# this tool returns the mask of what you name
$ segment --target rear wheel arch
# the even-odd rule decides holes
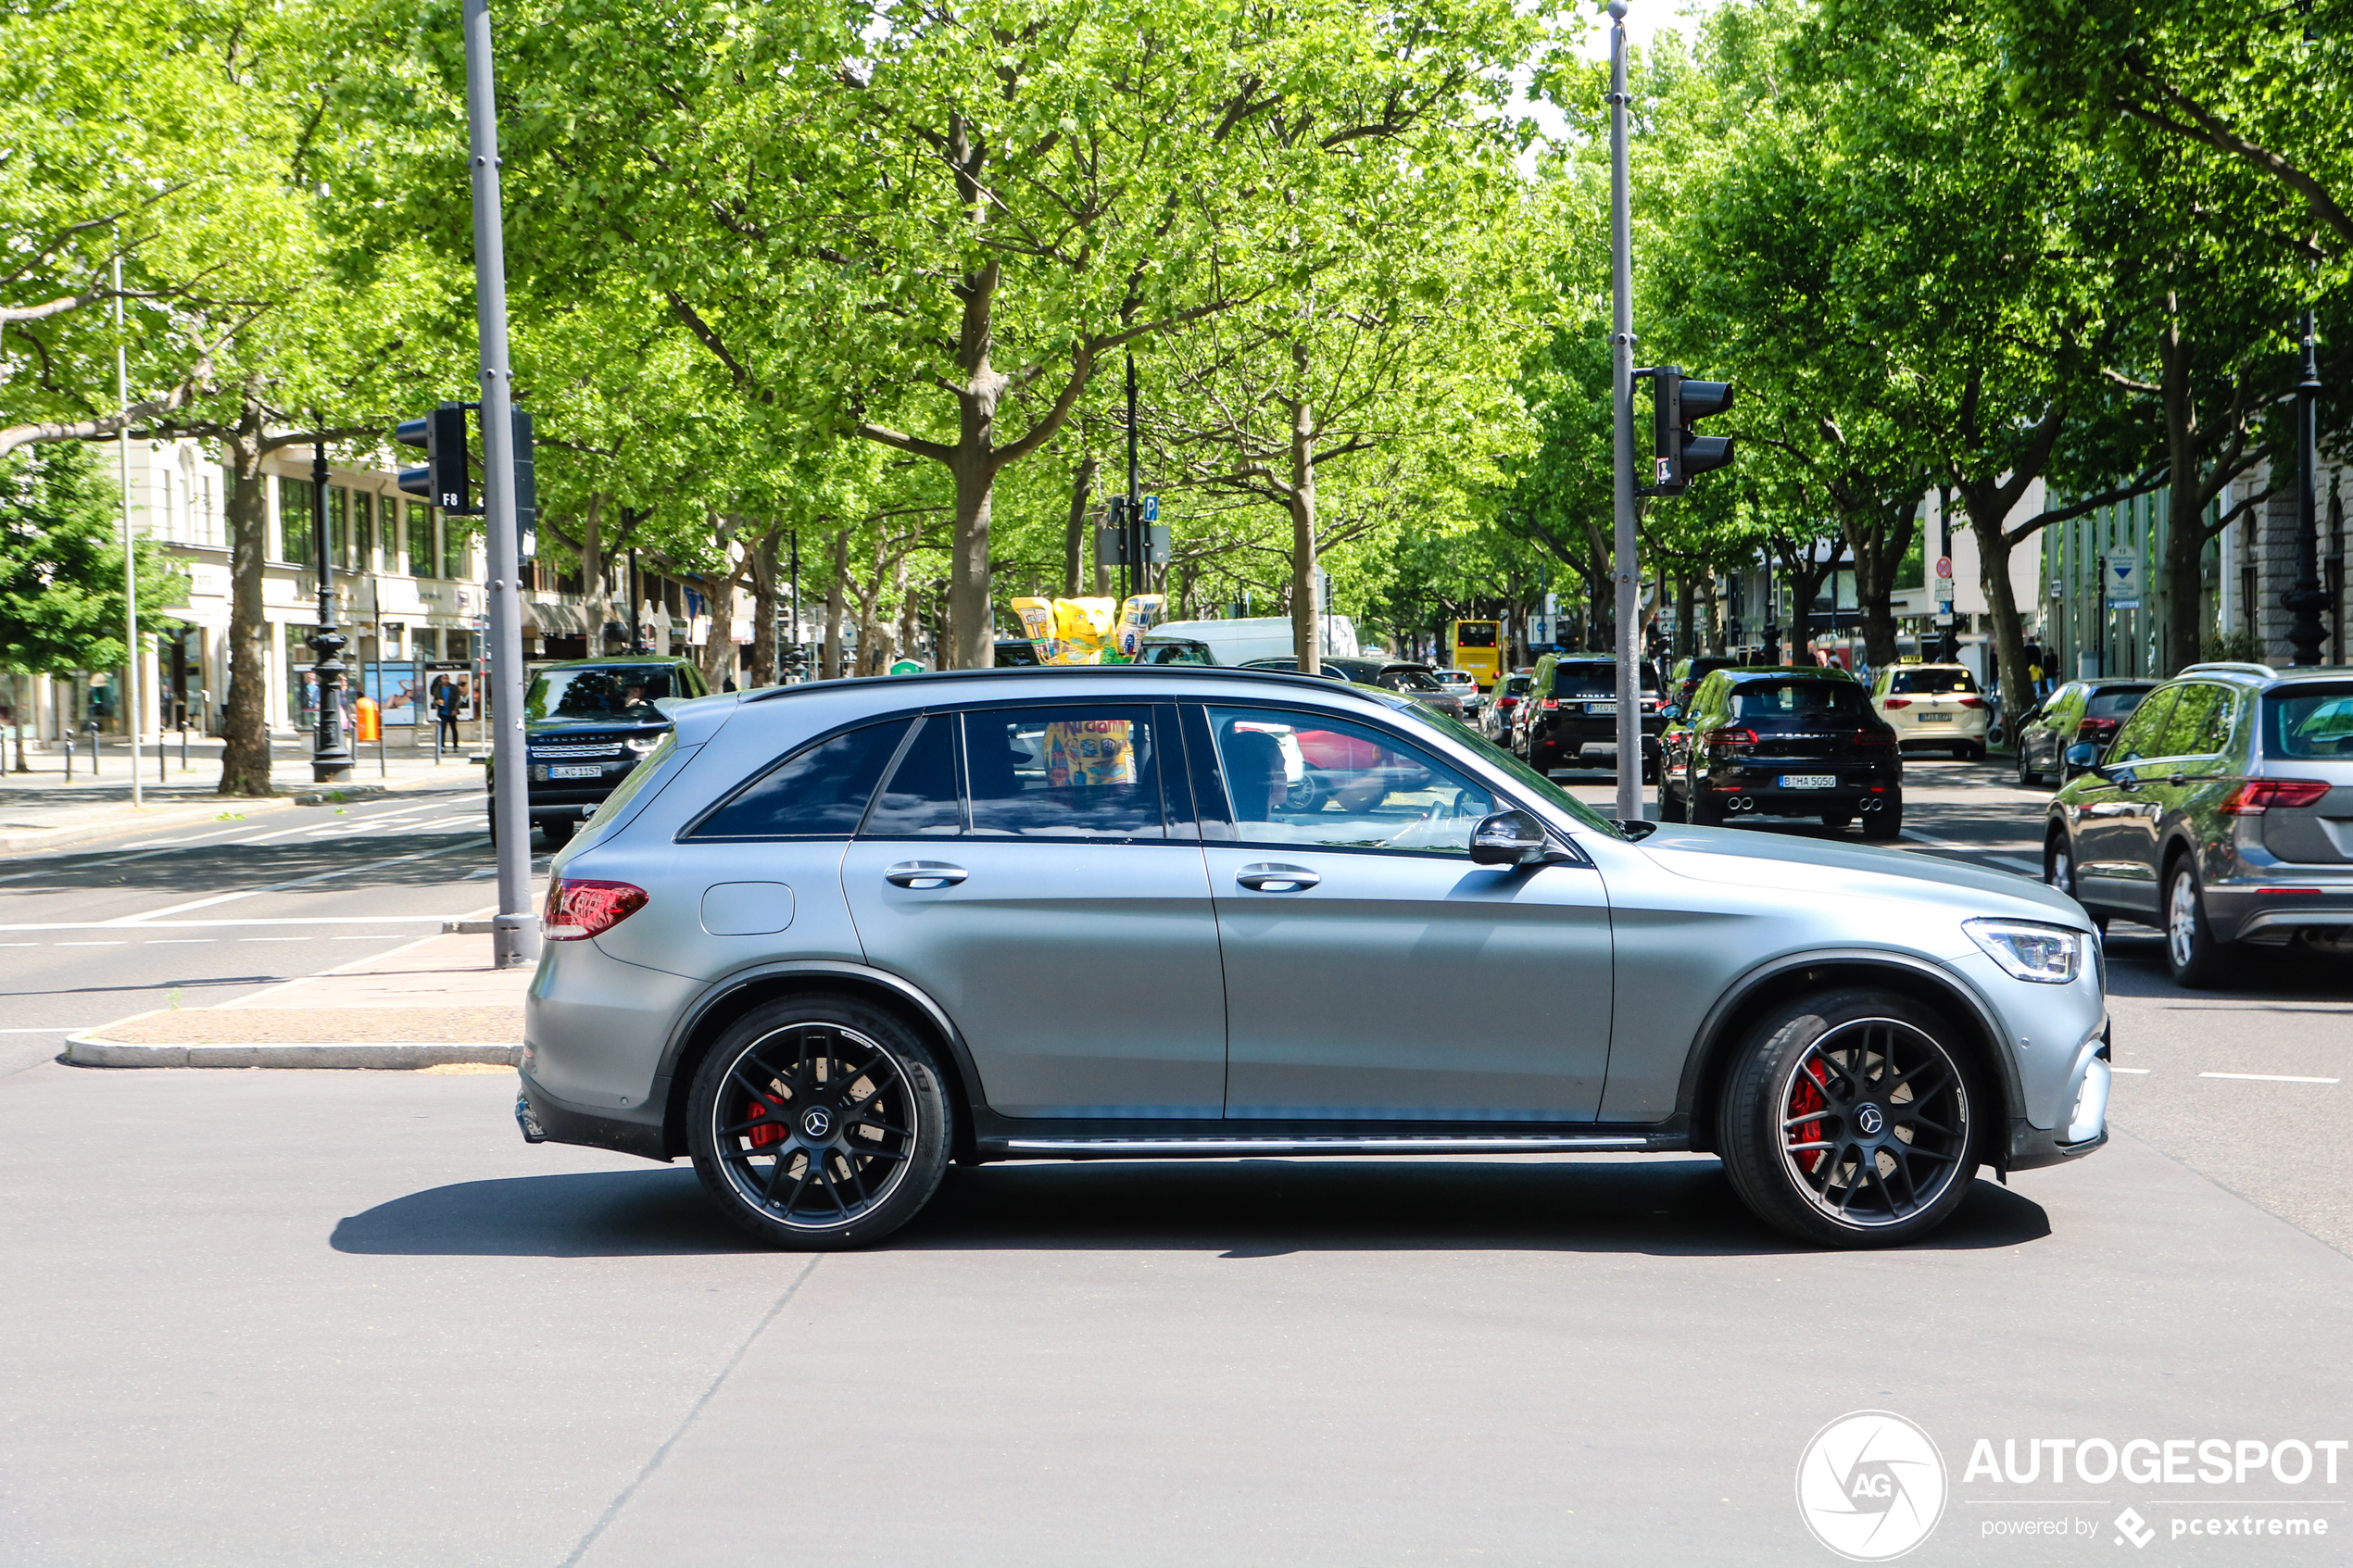
[[[963,1162],[975,1158],[973,1111],[980,1098],[973,1091],[978,1080],[964,1042],[947,1017],[909,989],[875,972],[847,965],[798,968],[750,975],[706,998],[683,1029],[661,1071],[665,1080],[662,1143],[672,1159],[686,1154],[688,1104],[696,1073],[704,1057],[736,1020],[754,1007],[800,995],[846,995],[888,1010],[928,1047],[941,1068],[953,1122],[952,1157]]]
[[[1702,1152],[1719,1151],[1718,1119],[1722,1088],[1758,1022],[1777,1008],[1806,997],[1861,987],[1886,990],[1906,997],[1951,1022],[1954,1047],[2000,1114],[1979,1119],[1990,1145],[1977,1152],[1982,1160],[1999,1169],[2007,1164],[2007,1142],[1999,1135],[2022,1105],[2022,1096],[2007,1057],[1996,1047],[1994,1024],[1982,1005],[1957,984],[1921,965],[1883,955],[1838,955],[1787,961],[1746,976],[1710,1013],[1692,1051],[1679,1093],[1679,1111],[1688,1119],[1692,1149]]]

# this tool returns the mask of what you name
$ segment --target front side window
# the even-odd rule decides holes
[[[1207,713],[1236,834],[1243,844],[1412,852],[1468,857],[1471,829],[1497,808],[1490,792],[1429,757],[1375,730],[1339,719],[1267,709],[1213,708]]]
[[[689,831],[689,838],[749,840],[848,837],[856,832],[885,768],[888,765],[912,721],[901,717],[835,735],[795,752],[742,788]],[[674,735],[674,730],[663,738],[665,747]],[[648,771],[643,763],[632,780]]]
[[[2262,698],[2265,753],[2271,757],[2313,759],[2353,759],[2353,685],[2327,685],[2276,691]]]
[[[1164,839],[1167,834],[1162,809],[1159,731],[1151,708],[1088,705],[970,711],[963,716],[969,795],[970,832],[974,837],[1115,840]]]
[[[2164,754],[2160,747],[2167,719],[2175,698],[2175,690],[2169,688],[2158,692],[2134,712],[2118,735],[2106,759],[2108,764],[2124,764]]]

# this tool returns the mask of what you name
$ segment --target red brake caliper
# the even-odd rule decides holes
[[[1797,1116],[1824,1110],[1828,1103],[1823,1088],[1827,1082],[1827,1073],[1818,1060],[1806,1064],[1806,1076],[1796,1085],[1790,1098],[1789,1115]],[[1821,1138],[1822,1123],[1810,1120],[1793,1128],[1790,1144],[1817,1143]],[[1801,1166],[1809,1175],[1815,1172],[1825,1151],[1820,1149],[1802,1149],[1795,1154]]]
[[[757,1123],[747,1130],[747,1135],[755,1149],[761,1149],[785,1140],[789,1135],[789,1130],[775,1120],[766,1101],[756,1098],[751,1103],[750,1119]]]

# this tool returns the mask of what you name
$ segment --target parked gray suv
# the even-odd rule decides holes
[[[2197,988],[2227,981],[2247,945],[2353,957],[2353,667],[2275,671],[2259,663],[2195,664],[2143,699],[2103,751],[2081,744],[2065,754],[2068,768],[2092,770],[2066,785],[2050,806],[2045,853],[2045,880],[2078,898],[2103,925],[2111,915],[2162,926],[2170,968],[2178,984]]]
[[[693,1162],[715,1204],[761,1240],[799,1249],[871,1242],[913,1216],[951,1160],[1715,1150],[1757,1214],[1814,1243],[1869,1247],[1919,1237],[1955,1210],[1980,1164],[2016,1171],[2083,1154],[2104,1143],[2109,1047],[2096,943],[2075,901],[2023,880],[1891,851],[1679,825],[1614,824],[1467,728],[1392,695],[1313,678],[1180,666],[974,671],[727,694],[680,707],[673,731],[557,859],[545,917],[547,944],[528,1000],[518,1117],[525,1135]]]

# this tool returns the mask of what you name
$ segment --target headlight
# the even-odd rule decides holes
[[[648,738],[633,737],[624,737],[624,744],[629,750],[642,757],[657,748],[661,743],[661,736]]]
[[[1978,918],[1964,922],[1964,929],[1978,945],[2014,978],[2035,983],[2065,984],[2073,980],[2082,968],[2084,935],[2070,928],[2029,922]]]

